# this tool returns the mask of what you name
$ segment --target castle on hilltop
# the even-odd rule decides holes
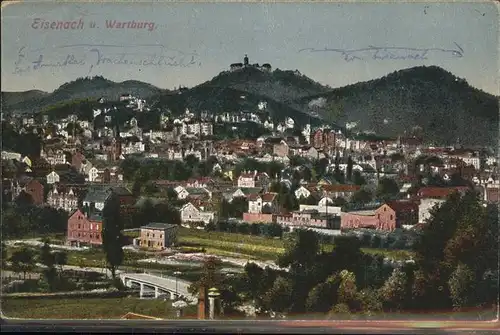
[[[241,70],[242,69],[251,67],[262,71],[271,72],[271,66],[268,62],[262,65],[260,65],[257,63],[250,65],[249,63],[249,59],[247,55],[245,55],[243,63],[234,63],[230,65],[230,70],[233,71]]]

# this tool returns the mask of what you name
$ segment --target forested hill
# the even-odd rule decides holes
[[[117,83],[99,76],[89,78],[81,78],[64,84],[51,93],[39,91],[15,92],[2,92],[2,111],[5,113],[15,112],[16,113],[37,113],[50,106],[81,99],[96,99],[103,97],[109,100],[118,100],[120,95],[129,93],[136,96],[146,99],[154,95],[157,95],[165,91],[148,83],[132,80]]]
[[[362,82],[296,100],[289,103],[292,107],[303,111],[316,112],[338,123],[357,122],[359,130],[372,130],[383,135],[389,136],[411,131],[413,127],[421,127],[425,140],[439,144],[452,144],[459,143],[469,145],[490,145],[496,147],[499,133],[499,117],[498,98],[492,95],[472,87],[464,80],[436,66],[429,67],[415,67],[394,72],[384,77],[366,82]]]
[[[395,136],[413,132],[417,129],[427,143],[438,145],[449,145],[459,143],[465,145],[486,145],[496,148],[499,134],[499,119],[498,98],[472,87],[464,80],[436,66],[426,67],[415,67],[394,72],[380,78],[333,89],[322,85],[296,71],[263,71],[257,68],[249,67],[234,71],[223,71],[212,79],[197,86],[176,91],[163,90],[149,84],[137,81],[128,81],[116,83],[101,77],[83,78],[63,85],[52,93],[33,91],[14,93],[2,92],[2,104],[3,112],[15,111],[34,112],[42,111],[48,107],[74,100],[104,97],[111,100],[116,99],[122,94],[129,93],[147,100],[151,105],[153,113],[168,109],[177,114],[188,108],[194,112],[207,111],[215,114],[219,113],[245,111],[266,113],[276,120],[292,117],[299,124],[311,123],[316,124],[321,123],[317,116],[332,124],[343,125],[350,121],[356,123],[355,131],[373,131],[382,136]],[[258,106],[267,102],[267,108],[261,112]]]

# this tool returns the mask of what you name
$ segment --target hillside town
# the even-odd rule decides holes
[[[270,271],[283,271],[288,265],[275,262],[276,252],[263,250],[292,233],[310,232],[323,243],[339,243],[339,238],[352,239],[398,271],[414,261],[412,251],[440,208],[456,195],[463,198],[472,193],[484,208],[498,204],[500,184],[497,158],[485,148],[456,146],[432,147],[417,131],[389,139],[372,133],[353,132],[350,126],[297,124],[291,116],[279,120],[268,113],[266,101],[261,101],[251,110],[214,114],[207,110],[193,111],[186,109],[182,115],[175,115],[170,110],[154,111],[146,100],[127,93],[114,102],[100,97],[89,110],[72,113],[69,107],[61,118],[46,111],[32,116],[9,116],[2,119],[2,127],[6,145],[2,153],[2,198],[4,206],[2,232],[13,253],[7,266],[12,272],[36,271],[27,250],[18,248],[29,243],[56,251],[54,260],[44,265],[64,267],[88,271],[109,269],[114,279],[118,272],[125,283],[127,274],[118,269],[123,262],[137,271],[160,271],[191,279],[189,270],[178,271],[184,266],[197,264],[207,271],[210,261],[228,265],[232,278],[255,264]],[[87,257],[108,249],[106,234],[111,224],[121,228],[113,234],[124,238],[119,247],[125,260],[113,263],[109,257],[110,251],[90,262]],[[287,314],[271,301],[226,308],[248,316],[264,312],[274,316]],[[189,304],[206,299],[203,293],[197,301],[192,290],[179,295],[176,278],[175,301],[182,297]],[[140,297],[162,297],[160,286],[149,292],[140,283]],[[138,289],[137,279],[127,283]],[[113,202],[118,209],[110,215]],[[55,280],[46,274],[46,280]]]
[[[291,117],[275,123],[258,118],[266,107],[263,101],[251,112],[230,112],[216,116],[205,113],[194,114],[188,110],[182,115],[175,117],[162,112],[159,124],[152,129],[143,129],[134,116],[123,124],[115,123],[109,109],[93,109],[94,117],[104,113],[106,122],[102,127],[95,128],[92,120],[79,119],[75,114],[50,122],[45,114],[42,118],[28,117],[5,120],[19,134],[34,133],[42,139],[40,153],[25,156],[20,152],[2,151],[4,200],[15,201],[20,197],[28,198],[36,205],[62,209],[68,212],[68,241],[88,243],[91,232],[74,232],[71,224],[73,215],[87,205],[96,213],[102,210],[107,197],[113,192],[127,199],[127,204],[132,205],[144,194],[130,192],[135,177],[124,171],[129,161],[150,162],[182,162],[192,169],[194,164],[205,164],[204,171],[195,171],[186,178],[155,178],[146,175],[144,182],[153,185],[157,194],[166,189],[173,190],[183,205],[178,208],[183,224],[200,227],[224,219],[215,205],[224,200],[230,203],[236,198],[244,198],[248,206],[241,216],[230,218],[247,223],[276,223],[288,227],[311,227],[335,230],[369,228],[378,230],[413,229],[424,223],[430,209],[453,192],[463,192],[468,189],[476,189],[484,203],[496,203],[499,199],[498,163],[496,157],[476,148],[425,146],[419,137],[399,137],[395,139],[357,139],[326,125],[314,128],[309,125],[297,126]],[[214,131],[221,123],[237,130],[253,123],[267,130],[268,134],[257,138],[213,139]],[[119,100],[127,100],[127,107],[141,114],[144,108],[145,100],[124,94]],[[285,205],[283,192],[291,196],[292,206]]]

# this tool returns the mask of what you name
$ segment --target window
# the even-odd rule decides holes
[[[393,215],[390,215],[390,220],[393,220]]]
[[[78,224],[78,229],[81,229],[81,224]]]
[[[384,212],[385,212],[387,208],[385,206],[384,208]]]
[[[163,234],[160,234],[160,238],[163,238]]]

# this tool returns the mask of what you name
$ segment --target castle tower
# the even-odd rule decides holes
[[[244,65],[246,68],[249,64],[249,59],[247,55],[245,54],[244,61]]]

